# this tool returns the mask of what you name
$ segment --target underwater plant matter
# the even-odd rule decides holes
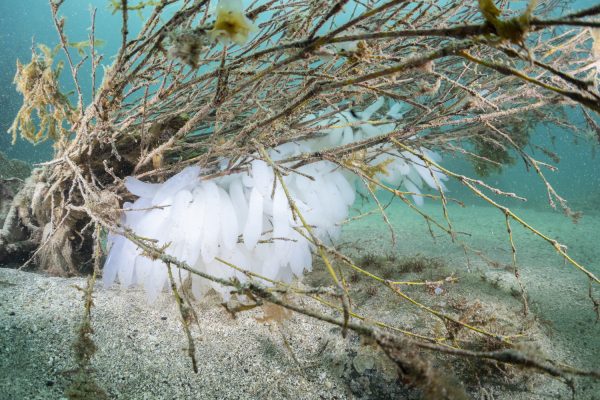
[[[17,71],[14,80],[17,89],[23,96],[24,102],[9,130],[13,137],[13,144],[17,139],[18,135],[34,143],[47,139],[51,139],[57,142],[62,140],[68,133],[64,125],[75,123],[75,117],[74,110],[69,101],[67,95],[59,91],[58,78],[65,65],[60,61],[53,70],[54,59],[60,48],[58,47],[53,50],[44,45],[39,45],[40,56],[34,49],[32,56],[32,61],[24,66],[17,61]],[[33,116],[34,111],[39,123],[39,129],[34,121]]]
[[[511,246],[515,279],[521,283],[511,225],[517,224],[549,244],[566,261],[589,279],[591,300],[600,280],[555,240],[534,228],[502,203],[503,197],[522,199],[516,194],[446,168],[439,157],[459,153],[479,164],[495,166],[513,161],[508,156],[477,148],[477,143],[498,143],[513,152],[544,182],[551,206],[572,214],[567,202],[549,185],[544,172],[554,167],[525,152],[522,119],[540,119],[577,130],[555,110],[561,107],[576,107],[589,117],[583,122],[596,131],[599,106],[597,58],[592,51],[598,6],[572,13],[555,0],[532,2],[525,11],[512,9],[509,3],[447,1],[439,4],[405,1],[265,2],[243,11],[243,2],[231,0],[211,1],[112,1],[113,11],[121,16],[121,47],[97,86],[100,62],[94,28],[96,10],[92,10],[89,46],[78,45],[74,53],[59,13],[63,0],[48,2],[78,99],[75,107],[58,88],[51,58],[34,53],[31,65],[42,79],[18,80],[42,89],[43,97],[28,84],[18,86],[25,99],[13,131],[28,139],[56,139],[55,159],[37,167],[11,205],[11,220],[0,233],[0,257],[17,242],[27,242],[22,253],[41,269],[69,276],[100,262],[101,230],[109,236],[110,247],[103,280],[145,284],[152,298],[167,285],[177,301],[195,365],[189,314],[194,304],[189,292],[200,293],[209,286],[250,301],[242,309],[270,303],[351,330],[373,340],[416,385],[429,388],[443,381],[415,354],[418,348],[459,357],[478,358],[524,366],[555,376],[580,375],[598,377],[597,371],[582,371],[525,355],[512,348],[512,339],[456,319],[411,298],[396,284],[360,267],[329,240],[346,220],[356,187],[374,206],[395,239],[382,194],[390,195],[421,215],[433,234],[442,232],[461,244],[446,208],[451,195],[444,190],[446,177],[457,182],[503,213]],[[503,350],[477,352],[463,349],[449,337],[423,336],[376,321],[372,325],[360,323],[346,281],[353,272],[438,318],[489,339]],[[328,288],[302,288],[289,283],[291,276],[310,266],[312,256],[318,257],[331,280]],[[93,99],[84,105],[78,51],[89,55]],[[297,253],[271,265],[258,249],[291,248]],[[321,314],[302,305],[302,296],[312,296],[329,305],[333,315]],[[424,198],[439,202],[444,214],[440,221],[417,207]],[[129,15],[131,10],[149,12],[140,31],[130,31]],[[41,130],[32,129],[31,112],[41,113]],[[525,288],[519,284],[524,313],[528,311]],[[29,77],[22,67],[17,77]],[[227,249],[236,256],[226,260]],[[198,220],[186,221],[191,212]]]

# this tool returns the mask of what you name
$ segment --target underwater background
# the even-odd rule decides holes
[[[545,186],[533,170],[527,170],[517,155],[513,154],[515,162],[500,172],[493,172],[483,180],[491,185],[527,198],[527,203],[503,198],[503,203],[552,238],[568,246],[570,254],[595,274],[600,274],[600,138],[596,133],[583,130],[576,135],[546,121],[531,121],[531,143],[526,149],[536,158],[558,167],[557,172],[543,171],[546,177],[560,195],[568,201],[572,209],[584,213],[577,224],[549,206]],[[519,262],[534,305],[532,310],[551,323],[562,355],[577,365],[598,369],[600,351],[599,324],[594,325],[592,307],[587,298],[587,278],[563,262],[550,246],[519,227],[514,227]],[[50,141],[34,146],[19,137],[13,146],[8,130],[22,102],[12,83],[17,59],[26,62],[30,61],[32,44],[45,44],[52,48],[59,43],[47,0],[0,0],[0,150],[8,156],[32,164],[51,160],[53,152]],[[475,248],[484,249],[489,258],[510,264],[510,252],[503,215],[455,181],[448,183],[449,196],[465,203],[466,208],[451,205],[450,214],[457,231],[468,231],[471,236],[470,244]],[[105,41],[98,51],[104,54],[103,65],[109,65],[120,44],[120,14],[111,15],[107,0],[66,0],[61,10],[66,19],[66,31],[73,42],[88,40],[90,21],[90,5],[98,8],[96,19],[96,38]],[[395,250],[408,256],[417,254],[444,259],[450,265],[464,264],[464,253],[447,238],[431,239],[423,220],[396,201],[389,212],[390,221],[398,230],[399,242]],[[387,236],[387,229],[379,216],[372,216],[345,227],[344,238],[348,242],[362,240],[368,230],[372,236]],[[477,176],[474,167],[462,158],[445,155],[442,166],[468,176]],[[364,252],[387,253],[389,241],[364,240]],[[79,73],[86,102],[91,96],[89,63],[85,63]],[[575,126],[585,126],[580,110],[566,107],[565,111]],[[62,90],[67,92],[73,87],[69,72],[66,68],[61,75]],[[439,205],[426,202],[423,210],[435,217],[442,216]],[[133,12],[130,18],[130,31],[136,31],[143,21]],[[544,147],[560,156],[558,164],[534,146]],[[571,10],[592,5],[592,0],[571,1]],[[465,281],[477,294],[481,284],[478,279]],[[100,324],[108,325],[112,314],[101,312],[106,320]],[[595,399],[593,387],[582,398]],[[494,273],[484,274],[489,281],[501,275]],[[112,301],[103,293],[99,304]],[[97,346],[103,350],[101,337]],[[162,318],[159,310],[155,316]]]

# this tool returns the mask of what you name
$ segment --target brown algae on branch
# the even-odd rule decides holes
[[[66,140],[69,131],[63,125],[75,123],[77,115],[69,101],[67,95],[60,91],[58,79],[65,65],[61,60],[53,70],[54,59],[60,47],[53,50],[44,45],[38,45],[40,52],[33,51],[31,62],[25,65],[17,61],[17,70],[14,80],[17,89],[23,96],[23,104],[8,132],[12,134],[14,144],[18,135],[34,144],[49,139],[56,141]],[[34,117],[39,120],[39,129],[36,125]]]
[[[113,15],[120,11],[126,10],[131,11],[136,11],[139,17],[143,20],[143,15],[142,11],[148,7],[157,7],[162,5],[165,1],[153,0],[140,1],[134,5],[128,5],[125,1],[125,3],[120,0],[110,0],[110,4],[107,6]]]
[[[523,14],[517,17],[506,20],[500,19],[501,12],[495,5],[493,0],[479,0],[479,4],[480,10],[486,21],[494,27],[497,35],[516,44],[523,44],[524,38],[530,27],[531,15],[537,4],[537,0],[530,0],[527,8]]]

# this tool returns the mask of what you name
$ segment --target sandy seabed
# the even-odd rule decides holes
[[[284,399],[419,398],[419,392],[401,386],[388,360],[353,334],[343,340],[340,329],[296,314],[282,321],[265,319],[261,308],[238,314],[235,319],[220,305],[217,296],[208,296],[197,303],[199,324],[193,328],[199,372],[192,371],[185,338],[173,300],[165,292],[154,305],[147,305],[142,290],[97,287],[94,296],[93,339],[99,348],[93,358],[91,376],[110,398],[121,399]],[[489,207],[448,205],[450,216],[459,239],[500,263],[494,267],[472,254],[465,256],[463,249],[441,234],[433,240],[422,218],[405,207],[391,207],[388,214],[397,235],[397,246],[391,246],[389,230],[378,214],[351,222],[345,227],[341,245],[358,258],[368,254],[386,256],[387,273],[395,280],[438,279],[455,275],[459,282],[444,285],[441,295],[422,287],[409,289],[412,297],[450,314],[450,305],[477,303],[482,315],[494,315],[494,323],[516,333],[527,324],[527,344],[542,354],[583,369],[600,369],[600,331],[588,293],[588,278],[562,260],[550,245],[513,223],[518,265],[530,298],[531,316],[522,319],[513,272],[501,266],[511,263],[511,253],[503,214]],[[72,347],[83,311],[82,294],[76,287],[86,286],[83,278],[62,279],[0,267],[0,399],[61,399],[73,378],[76,367]],[[568,246],[570,254],[596,274],[600,274],[600,214],[585,214],[577,224],[559,213],[529,209],[513,209],[540,231]],[[373,291],[365,277],[353,281],[355,297],[354,311],[424,334],[440,328],[438,319],[398,299],[383,288]],[[475,399],[571,399],[571,391],[556,379],[513,371],[510,378],[491,376],[479,382]],[[393,266],[400,259],[419,255],[428,257],[436,267],[422,271],[394,271]],[[600,383],[578,378],[575,399],[600,399]],[[318,265],[303,280],[309,284],[324,284],[327,278]],[[425,205],[421,210],[439,217],[439,205]],[[459,379],[466,365],[450,363]],[[326,310],[316,302],[304,304]],[[466,364],[477,371],[479,365]]]

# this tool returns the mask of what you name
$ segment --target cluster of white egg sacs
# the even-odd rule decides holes
[[[302,166],[282,177],[286,191],[267,162],[257,159],[250,163],[248,171],[209,180],[200,180],[201,170],[198,166],[188,167],[162,184],[145,183],[132,177],[125,178],[125,187],[139,198],[133,203],[125,203],[122,225],[141,237],[156,240],[155,245],[165,248],[165,252],[197,270],[219,278],[236,278],[243,282],[248,279],[247,275],[228,265],[223,261],[273,280],[288,282],[312,267],[312,245],[308,239],[313,235],[320,240],[329,243],[339,238],[341,227],[355,199],[356,185],[352,176],[333,163],[321,161]],[[122,286],[142,285],[151,301],[168,285],[168,271],[164,262],[146,257],[134,243],[119,234],[111,234],[108,241],[110,249],[104,266],[103,277],[105,286],[110,286],[117,278]],[[361,113],[344,112],[317,123],[326,127],[319,138],[283,144],[269,151],[271,158],[277,162],[302,153],[341,145],[388,133],[394,129],[394,123],[375,125],[366,122],[383,104],[382,98]],[[387,165],[388,173],[377,178],[415,193],[414,201],[421,204],[420,189],[424,183],[433,188],[443,189],[440,182],[446,178],[440,171],[426,167],[419,158],[409,153],[391,149],[375,157],[373,164],[393,158]],[[211,288],[228,298],[230,289],[173,266],[173,276],[179,286],[190,276],[194,295],[198,297]],[[290,206],[290,200],[310,228],[310,233]],[[438,155],[426,149],[420,148],[429,158],[439,162]],[[395,107],[391,106],[386,118],[394,117]]]
[[[243,282],[247,279],[246,275],[220,261],[222,260],[270,279],[290,282],[294,275],[298,276],[312,265],[310,235],[298,217],[294,219],[288,198],[281,183],[275,179],[273,171],[264,161],[256,160],[251,163],[251,171],[213,180],[199,180],[200,167],[188,167],[162,184],[148,184],[128,176],[125,182],[127,189],[139,198],[133,203],[125,204],[123,224],[141,237],[155,239],[157,247],[165,246],[165,252],[197,270],[224,279],[235,277]],[[330,241],[339,237],[341,223],[346,219],[350,205],[354,202],[355,190],[336,166],[328,162],[319,162],[299,168],[302,174],[290,174],[283,177],[288,192],[313,234],[321,240]],[[145,257],[132,242],[120,235],[110,235],[111,248],[104,267],[103,277],[105,285],[110,285],[117,278],[123,286],[142,285],[152,301],[168,282],[167,269],[163,262]],[[218,284],[192,275],[192,290],[197,297],[211,287],[227,298],[228,290]],[[173,269],[178,285],[188,277],[188,271]]]
[[[338,147],[392,133],[396,127],[395,121],[402,118],[401,103],[391,103],[387,112],[379,121],[371,121],[372,117],[385,105],[385,99],[380,96],[375,102],[361,112],[350,110],[337,113],[328,118],[321,118],[311,115],[306,118],[305,122],[316,121],[314,125],[324,127],[322,136],[304,141],[300,147],[301,151],[312,151]],[[415,203],[419,206],[423,204],[422,190],[424,185],[435,190],[446,190],[444,183],[448,178],[440,170],[430,165],[426,165],[424,161],[409,151],[399,151],[387,143],[382,145],[371,147],[368,152],[372,155],[371,165],[385,163],[385,169],[387,173],[378,173],[375,178],[396,188],[403,187],[409,192],[414,193],[412,197]],[[423,147],[415,149],[428,159],[436,163],[441,161],[439,154]],[[329,114],[332,109],[328,109],[322,114]]]

